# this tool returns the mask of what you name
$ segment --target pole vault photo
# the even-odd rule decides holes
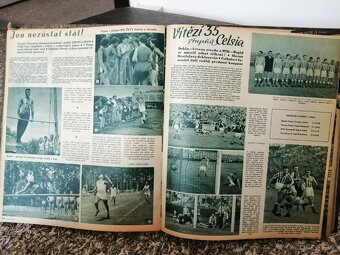
[[[3,211],[3,216],[25,217],[32,218],[37,218],[55,220],[72,221],[79,222],[79,205],[80,175],[80,165],[68,164],[62,164],[35,162],[5,161],[4,188]]]
[[[60,131],[61,109],[61,88],[33,88],[24,87],[20,88],[9,88],[8,93],[8,101],[6,129],[6,153],[49,155],[60,155]]]
[[[209,235],[235,235],[239,234],[241,203],[241,196],[233,195],[225,196],[227,195],[202,195],[192,194],[170,191],[168,190],[166,194],[166,204],[165,227],[172,230],[188,234]]]
[[[217,161],[217,151],[204,150],[179,148],[169,147],[168,154],[167,189],[185,192],[196,193],[215,193],[215,185]]]
[[[163,129],[162,125],[163,121],[163,91],[162,87],[137,86],[96,86],[95,90],[93,114],[93,133],[98,134],[127,135],[162,135]]]
[[[82,184],[81,207],[81,223],[113,225],[148,225],[153,223],[153,198],[154,168],[130,168],[112,167],[94,166],[86,165],[82,167]]]
[[[295,223],[318,224],[320,221],[320,213],[322,201],[322,195],[327,156],[327,147],[316,146],[272,144],[269,147],[269,153],[266,198],[265,202],[264,223]]]
[[[231,107],[212,105],[173,104],[170,104],[169,117],[169,145],[179,147],[188,147],[210,149],[233,149],[242,150],[244,147],[246,118],[246,107]]]

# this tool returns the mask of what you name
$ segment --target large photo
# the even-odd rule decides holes
[[[326,169],[327,151],[327,147],[316,146],[298,145],[271,144],[269,147],[269,152],[266,196],[265,200],[264,223],[294,223],[319,224],[320,220],[322,199],[322,195],[324,179]]]
[[[240,150],[244,149],[246,116],[246,107],[232,107],[213,105],[172,104],[170,104],[169,117],[169,146],[211,149],[229,149]]]
[[[163,135],[163,91],[162,87],[135,86],[99,86],[95,88],[94,95],[93,120],[93,132],[97,134],[126,135]]]
[[[96,49],[95,68],[95,85],[139,85],[164,86],[164,34],[158,33],[111,33],[113,34],[96,35]]]
[[[174,231],[188,234],[203,235],[235,235],[239,234],[241,203],[241,197],[236,195],[232,196],[208,195],[197,195],[171,191],[167,191],[166,196],[166,205],[165,226],[166,228]]]
[[[47,155],[60,155],[60,133],[61,127],[60,123],[61,119],[61,88],[57,88],[15,87],[8,88],[8,99],[6,133],[6,145],[5,149],[6,153],[30,154]]]
[[[9,216],[35,218],[54,220],[70,221],[79,222],[79,217],[80,165],[68,164],[62,164],[35,162],[9,161],[5,161],[3,211],[2,216]]]
[[[331,98],[335,99],[337,91],[339,66],[339,55],[340,47],[337,40],[325,38],[303,38],[295,36],[273,35],[253,33],[250,61],[249,86],[249,93],[261,94],[278,95],[312,97]]]
[[[109,167],[86,165],[82,167],[82,184],[81,207],[81,223],[112,225],[151,225],[153,221],[154,168],[131,168]]]

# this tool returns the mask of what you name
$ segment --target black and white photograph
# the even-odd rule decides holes
[[[172,191],[167,190],[166,197],[166,212],[165,227],[171,230],[187,234],[204,235],[235,235],[239,234],[241,202],[241,196],[233,195],[197,195]]]
[[[221,159],[221,167],[220,190],[219,194],[240,194],[242,193],[242,189],[243,163],[244,162],[243,157],[243,151],[235,153],[223,153]]]
[[[169,146],[211,149],[225,149],[240,150],[244,149],[246,116],[246,107],[231,107],[215,105],[204,105],[182,104],[170,104],[169,117]]]
[[[162,87],[136,86],[99,86],[95,88],[93,115],[93,134],[100,134],[123,135],[146,135],[150,136],[163,134],[163,110],[164,106],[163,101],[163,91]]]
[[[164,86],[164,34],[158,33],[114,33],[110,34],[102,34],[96,36],[96,48],[95,71],[95,85],[139,85]]]
[[[265,223],[294,223],[319,224],[320,220],[322,199],[322,195],[328,148],[319,146],[272,144],[269,147],[269,152],[266,195],[265,201],[264,220]]]
[[[337,40],[325,38],[304,38],[295,36],[279,35],[273,35],[253,33],[250,61],[249,86],[249,93],[260,94],[310,97],[331,98],[336,98],[338,79],[338,72],[340,63],[338,54],[340,47]]]
[[[70,164],[63,164],[34,162],[12,161],[5,161],[4,185],[3,216],[25,217],[78,222],[79,218],[80,175],[80,165]]]
[[[82,183],[81,206],[81,223],[112,225],[151,225],[153,222],[153,200],[154,168],[131,168],[109,167],[86,165],[82,167]]]
[[[22,87],[8,88],[8,102],[6,132],[6,145],[5,149],[6,153],[30,154],[43,155],[60,155],[60,139],[61,103],[61,88]]]
[[[184,192],[206,194],[214,194],[215,192],[216,169],[217,165],[217,151],[209,150],[204,150],[185,148],[168,147],[168,160],[167,183],[167,189]]]

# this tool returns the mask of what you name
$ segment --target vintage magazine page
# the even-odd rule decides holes
[[[42,224],[84,229],[110,231],[151,231],[160,229],[161,172],[163,113],[164,55],[165,28],[161,26],[133,26],[129,25],[85,28],[49,29],[27,29],[9,30],[7,36],[6,85],[4,102],[1,165],[1,197],[0,209],[2,221]]]
[[[321,233],[336,104],[337,75],[340,57],[339,37],[326,37],[311,35],[292,34],[288,31],[207,26],[172,25],[167,27],[167,51],[168,55],[166,67],[164,142],[163,151],[163,185],[162,230],[170,234],[186,238],[212,240],[222,240],[260,238],[321,238]]]

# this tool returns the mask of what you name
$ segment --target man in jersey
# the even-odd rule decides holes
[[[284,60],[283,61],[283,78],[282,78],[284,86],[288,87],[288,82],[290,74],[290,54],[287,54]]]
[[[277,53],[273,63],[274,78],[273,79],[274,86],[277,87],[277,83],[279,83],[282,88],[282,84],[280,82],[280,76],[282,71],[283,61],[281,58],[281,54],[279,53]]]
[[[292,62],[292,86],[296,86],[298,82],[299,77],[299,73],[301,62],[299,55],[300,54],[296,54]]]
[[[25,97],[20,99],[18,108],[17,113],[18,116],[17,131],[16,143],[21,143],[21,139],[25,132],[29,122],[30,121],[32,122],[34,119],[34,105],[33,100],[31,97],[31,89],[27,88],[26,90],[25,88]]]
[[[175,139],[181,140],[181,135],[182,121],[183,113],[181,113],[174,119],[172,124],[175,130],[174,140]]]
[[[148,203],[146,204],[150,204],[151,195],[151,191],[150,186],[148,182],[146,182],[143,188],[144,197],[146,202]]]
[[[269,51],[268,53],[269,54],[265,56],[264,74],[265,85],[269,86],[271,85],[267,83],[269,83],[271,78],[272,78],[273,67],[274,59],[272,52],[273,51]]]
[[[313,85],[311,85],[313,80],[314,74],[314,64],[313,57],[310,57],[308,61],[307,62],[307,69],[306,78],[308,85],[309,83],[311,87]]]
[[[206,178],[207,176],[207,172],[208,168],[209,160],[208,158],[203,157],[201,161],[200,162],[198,176],[199,177],[202,172]]]
[[[93,191],[94,192],[96,192],[95,206],[96,210],[95,216],[97,216],[99,213],[100,212],[98,204],[101,200],[102,201],[106,209],[107,213],[107,219],[110,219],[109,209],[108,202],[108,196],[107,191],[109,187],[112,183],[110,179],[106,176],[106,181],[103,174],[100,174],[98,178],[100,179],[96,182],[96,186]]]
[[[267,187],[270,187],[270,185],[275,179],[275,188],[277,192],[277,200],[272,210],[272,213],[278,216],[281,216],[281,210],[282,210],[281,206],[282,204],[285,200],[288,195],[287,192],[288,188],[290,191],[290,187],[294,184],[294,181],[289,172],[289,170],[287,166],[282,167],[284,170],[277,173],[269,179]]]
[[[139,98],[138,101],[138,108],[141,115],[141,120],[142,124],[146,124],[147,117],[147,113],[145,103],[143,99],[144,98]]]
[[[265,62],[265,58],[262,51],[259,51],[259,52],[256,58],[255,63],[255,87],[260,85],[262,81],[264,69]]]
[[[324,88],[326,84],[326,83],[328,80],[328,75],[329,65],[327,61],[327,59],[324,59],[321,65],[321,70],[320,79],[321,77],[320,83],[321,83]]]
[[[335,65],[335,61],[333,60],[331,60],[331,62],[329,66],[328,76],[328,80],[327,84],[328,84],[331,89],[332,87],[335,75],[336,66]]]
[[[299,81],[298,81],[301,86],[304,83],[306,83],[307,66],[307,55],[303,55],[303,57],[301,61],[300,62],[299,77]]]
[[[110,189],[111,202],[112,200],[114,205],[116,204],[116,198],[118,194],[118,192],[117,188],[113,185]]]
[[[320,86],[318,85],[320,81],[321,69],[321,65],[322,65],[320,61],[320,59],[318,56],[315,63],[314,61],[313,70],[314,70],[313,83],[315,84],[315,88],[316,87]]]
[[[317,185],[317,182],[313,176],[311,176],[311,171],[307,171],[306,174],[307,175],[303,177],[305,184],[305,195],[308,201],[307,203],[302,204],[303,209],[305,210],[306,205],[310,205],[311,208],[313,213],[316,214],[318,214],[317,213],[314,207],[314,195],[313,184]]]

